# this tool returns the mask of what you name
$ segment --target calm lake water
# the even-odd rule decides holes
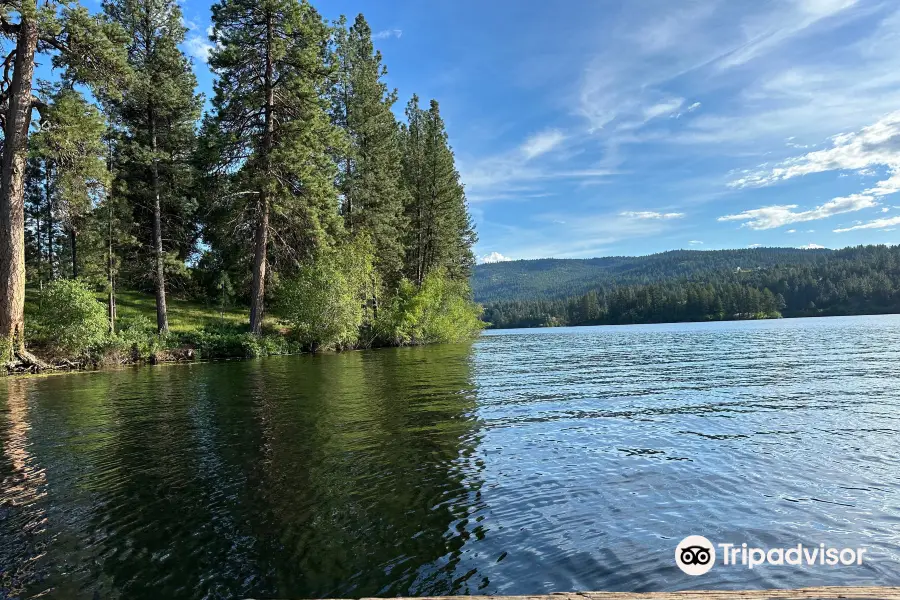
[[[900,316],[881,316],[748,322],[494,331],[467,345],[137,368],[111,372],[0,380],[0,595],[102,598],[337,597],[442,594],[529,594],[576,590],[649,590],[900,584]],[[826,544],[868,548],[862,566],[737,568],[720,566],[694,579],[675,568],[674,547],[687,534],[762,547]]]

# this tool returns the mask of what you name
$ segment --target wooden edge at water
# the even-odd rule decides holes
[[[900,587],[810,587],[810,588],[745,591],[723,591],[705,590],[670,592],[636,593],[624,592],[577,592],[527,596],[458,596],[409,598],[401,600],[832,600],[839,599],[862,600],[900,600]],[[375,598],[363,598],[359,600],[384,600]]]

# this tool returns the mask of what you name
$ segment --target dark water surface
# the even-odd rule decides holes
[[[475,344],[129,369],[114,372],[0,380],[0,596],[79,598],[335,597],[481,593],[528,594],[575,590],[654,590],[900,584],[900,316],[487,332]],[[736,568],[718,565],[707,575],[690,579],[674,566],[675,543],[688,534],[763,547],[819,545],[866,547],[868,560],[861,566]]]

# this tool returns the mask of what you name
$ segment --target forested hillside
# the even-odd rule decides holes
[[[606,271],[587,292],[560,298],[523,298],[485,303],[484,319],[497,328],[600,324],[619,324],[835,315],[891,313],[900,312],[900,246],[862,246],[834,251],[793,251],[785,249],[768,249],[754,254],[743,251],[668,253],[634,259],[645,268],[624,269],[620,279]],[[760,261],[753,266],[733,264],[741,255],[758,257]],[[677,256],[687,254],[690,260],[679,262]],[[611,259],[619,266],[627,259]],[[577,285],[590,285],[586,280],[579,280]],[[708,265],[701,259],[706,255],[710,257]],[[781,251],[781,260],[775,260]]]
[[[544,259],[512,261],[479,265],[475,270],[472,283],[476,301],[485,303],[508,300],[526,300],[564,298],[580,294],[603,285],[643,284],[679,277],[703,279],[703,275],[724,270],[767,268],[779,265],[797,265],[814,263],[828,257],[833,251],[825,249],[810,250],[791,248],[757,248],[747,249],[707,251],[679,250],[644,256],[622,256],[581,259]]]

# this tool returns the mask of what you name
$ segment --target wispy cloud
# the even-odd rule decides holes
[[[525,158],[529,160],[550,152],[556,148],[565,141],[566,137],[559,129],[550,129],[534,135],[527,139],[522,145],[520,149]]]
[[[809,243],[809,244],[802,246],[798,247],[801,249],[810,249],[808,250],[817,249],[823,249],[826,247],[825,246],[813,243]]]
[[[703,241],[695,240],[690,240],[688,243],[691,245],[703,245],[704,243]]]
[[[886,116],[874,124],[863,128],[859,131],[833,136],[831,148],[812,152],[781,162],[778,166],[749,173],[729,183],[731,187],[738,188],[767,186],[782,181],[806,175],[831,171],[849,170],[866,175],[872,174],[872,168],[887,167],[892,176],[861,192],[865,195],[882,196],[900,191],[900,110]]]
[[[874,220],[867,223],[858,224],[850,227],[834,229],[834,233],[843,233],[851,231],[867,229],[879,229],[884,230],[893,226],[900,225],[900,217],[892,217],[888,218],[883,218]]]
[[[725,56],[716,63],[721,70],[740,66],[769,52],[823,20],[833,16],[856,4],[857,0],[793,0],[784,3],[785,13],[774,12],[747,19],[744,24],[747,42]]]
[[[403,33],[402,29],[393,28],[395,29],[388,29],[379,31],[372,34],[372,40],[381,40],[391,38],[396,38],[398,39],[402,37]]]
[[[663,220],[684,218],[685,214],[684,213],[676,212],[663,213],[651,211],[625,211],[620,213],[620,216],[633,219],[654,220]]]
[[[506,233],[501,238],[501,243],[518,259],[540,258],[549,256],[575,258],[596,256],[609,252],[609,246],[626,241],[644,239],[663,234],[673,229],[677,221],[662,219],[638,219],[614,213],[603,212],[599,213],[549,213],[537,215],[534,219],[539,225],[531,227],[508,227]],[[550,231],[541,225],[552,222],[554,226]]]
[[[646,121],[665,115],[670,115],[677,112],[686,101],[682,98],[672,98],[667,100],[654,104],[645,108],[643,116]]]
[[[744,226],[756,230],[762,230],[775,228],[794,223],[803,222],[821,219],[844,213],[856,211],[876,206],[874,199],[870,196],[856,194],[846,197],[836,198],[822,205],[806,211],[795,211],[798,205],[778,205],[749,210],[736,214],[719,217],[717,220],[721,222],[730,221],[745,221]]]
[[[193,33],[187,36],[184,43],[187,53],[204,63],[208,62],[211,53],[215,47],[210,40],[212,33],[212,27],[209,27],[204,35],[197,33]],[[191,22],[190,30],[196,30],[196,25]]]

